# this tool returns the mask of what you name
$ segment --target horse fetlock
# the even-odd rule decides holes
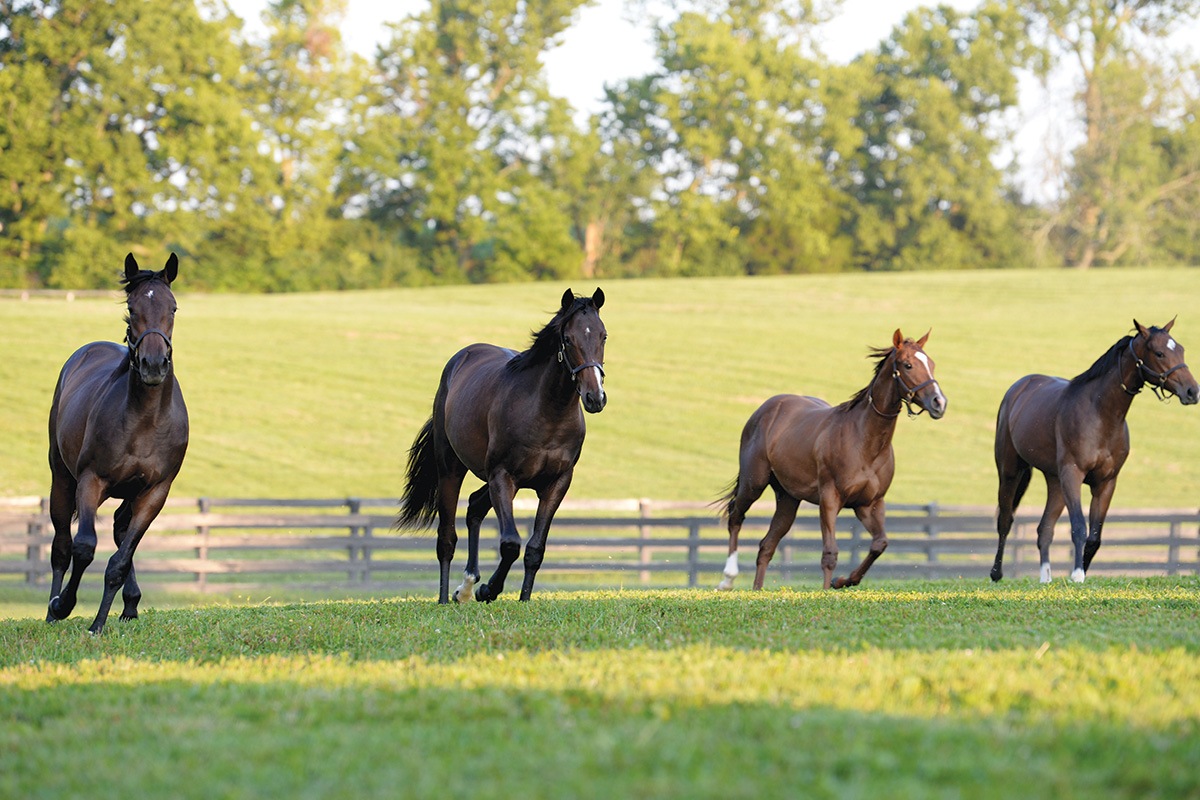
[[[68,617],[72,611],[76,602],[75,597],[65,601],[61,595],[57,595],[49,600],[48,610],[49,614],[55,621],[64,619]]]
[[[733,589],[734,580],[736,576],[725,575],[716,588],[719,591],[729,591]]]
[[[998,566],[994,566],[990,573],[991,580],[994,582],[998,582],[1002,580],[1003,576],[1002,569]]]
[[[1086,574],[1083,569],[1076,568],[1072,572],[1070,578],[1073,583],[1083,583],[1085,580]]]
[[[453,596],[454,603],[463,603],[472,601],[474,598],[474,588],[475,584],[479,579],[479,575],[473,575],[468,572],[464,572],[462,584],[454,591]]]

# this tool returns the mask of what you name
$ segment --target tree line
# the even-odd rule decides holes
[[[0,286],[108,287],[125,251],[152,258],[173,250],[188,260],[189,287],[213,290],[279,291],[535,279],[1054,266],[1200,264],[1200,73],[1190,51],[1172,45],[1171,33],[1200,14],[1200,0],[986,0],[969,12],[938,5],[917,9],[850,64],[837,64],[821,53],[818,39],[836,4],[814,0],[675,0],[654,24],[657,67],[649,74],[607,86],[601,110],[581,124],[567,101],[549,91],[540,56],[558,42],[589,0],[432,0],[426,10],[396,22],[372,60],[349,52],[337,31],[345,0],[275,0],[265,14],[266,36],[252,36],[220,0],[0,0]],[[1055,167],[1055,200],[1036,203],[1023,198],[1012,165],[999,165],[1013,136],[1019,74],[1046,75],[1065,64],[1078,76],[1076,106],[1061,110],[1080,122],[1080,143]]]

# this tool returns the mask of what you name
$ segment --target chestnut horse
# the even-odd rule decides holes
[[[1122,337],[1086,371],[1070,380],[1037,374],[1023,377],[1010,387],[1000,405],[996,424],[995,457],[999,478],[998,547],[990,578],[1001,581],[1004,549],[1017,507],[1030,482],[1033,467],[1043,472],[1047,486],[1047,501],[1037,529],[1042,583],[1051,582],[1049,549],[1057,521],[1065,505],[1069,513],[1074,556],[1071,581],[1082,582],[1101,541],[1101,531],[1120,471],[1129,453],[1129,431],[1125,419],[1133,399],[1147,382],[1162,400],[1161,390],[1177,395],[1185,406],[1197,403],[1198,386],[1183,360],[1184,349],[1170,334],[1174,319],[1162,328],[1146,328],[1134,319],[1135,335]],[[1084,482],[1092,489],[1089,518],[1085,524],[1081,495]]]
[[[462,482],[469,471],[486,483],[469,497],[466,516],[470,547],[463,582],[452,595],[455,602],[471,601],[474,584],[479,581],[478,544],[480,526],[489,509],[495,509],[500,527],[500,563],[488,582],[479,586],[473,598],[489,603],[499,595],[522,544],[511,507],[516,490],[531,487],[540,499],[533,530],[526,547],[520,601],[530,600],[536,574],[542,562],[550,523],[569,487],[584,442],[585,424],[579,401],[589,413],[599,413],[608,401],[603,387],[606,329],[598,314],[605,297],[599,288],[592,297],[577,297],[568,289],[561,298],[561,307],[546,326],[534,334],[530,348],[520,353],[488,344],[472,344],[455,354],[444,368],[434,402],[433,412],[410,448],[405,488],[397,528],[422,528],[437,520],[437,555],[440,567],[439,603],[449,603],[449,572],[457,541],[455,515]]]
[[[53,398],[49,421],[49,459],[52,475],[49,510],[55,533],[51,548],[52,582],[47,621],[64,620],[75,607],[80,578],[93,559],[97,541],[95,524],[97,508],[109,496],[123,500],[114,515],[114,538],[118,549],[108,561],[99,611],[89,629],[94,635],[102,632],[116,592],[121,589],[124,601],[123,620],[136,618],[140,592],[131,561],[139,542],[161,509],[183,461],[189,438],[188,416],[173,369],[171,340],[176,303],[169,286],[178,274],[178,259],[173,252],[161,272],[141,271],[131,253],[126,259],[123,283],[127,298],[127,347],[108,342],[92,342],[75,351],[62,368]],[[71,519],[78,515],[78,530],[72,542]],[[61,586],[68,566],[73,567],[67,587]]]
[[[747,511],[769,484],[775,491],[776,509],[757,556],[754,589],[761,589],[767,567],[781,539],[791,529],[801,500],[818,505],[823,547],[821,562],[824,589],[856,585],[887,546],[884,497],[893,478],[895,462],[892,439],[902,403],[913,417],[927,410],[935,420],[945,414],[947,401],[934,377],[934,363],[922,350],[930,334],[915,342],[895,330],[892,347],[871,350],[877,361],[871,383],[849,400],[835,407],[817,398],[782,394],[768,399],[749,419],[741,435],[739,472],[728,494],[722,498],[728,523],[729,555],[719,589],[730,589],[737,574],[738,535]],[[849,506],[873,537],[866,559],[846,578],[833,579],[838,553],[835,532],[837,514]],[[922,408],[915,415],[911,409],[914,402]]]

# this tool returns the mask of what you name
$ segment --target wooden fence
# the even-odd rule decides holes
[[[206,592],[272,588],[436,591],[437,575],[433,534],[400,534],[391,530],[398,504],[396,499],[218,499],[170,500],[137,551],[136,567],[140,583]],[[565,502],[555,521],[538,581],[541,588],[715,586],[727,555],[727,533],[712,508],[699,503],[618,500]],[[872,569],[871,577],[959,577],[985,580],[994,558],[996,536],[992,509],[930,505],[891,505],[888,510],[889,550]],[[1108,517],[1103,546],[1092,566],[1092,574],[1200,574],[1200,510],[1113,510]],[[45,497],[0,499],[0,585],[45,585],[50,570],[48,555],[52,532]],[[821,545],[816,508],[805,505],[771,565],[768,580],[783,582],[818,579]],[[1037,575],[1036,513],[1018,516],[1006,552],[1006,577]],[[848,511],[839,518],[840,575],[857,565],[871,540]],[[746,520],[741,539],[741,588],[750,586],[757,545],[769,522],[765,504]],[[86,577],[97,587],[111,551],[111,516],[101,516],[97,560]],[[1051,558],[1056,577],[1070,571],[1069,527],[1060,521]],[[494,517],[488,516],[481,539],[481,569],[486,577],[494,567],[498,542]],[[518,523],[528,536],[536,501],[518,498]],[[466,557],[465,527],[460,518],[455,580]],[[519,584],[522,565],[518,559],[511,580]]]

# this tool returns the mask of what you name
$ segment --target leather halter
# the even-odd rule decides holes
[[[1183,362],[1162,373],[1157,372],[1149,368],[1142,359],[1137,356],[1133,349],[1133,342],[1136,336],[1129,339],[1128,348],[1129,352],[1134,361],[1140,377],[1143,379],[1143,385],[1150,383],[1151,390],[1161,402],[1169,402],[1170,398],[1179,395],[1165,386],[1165,379],[1174,372],[1187,367],[1187,364]],[[1141,391],[1141,387],[1131,391],[1125,384],[1118,371],[1121,388],[1128,394],[1135,397]],[[1159,383],[1155,384],[1148,381],[1147,376],[1157,378]],[[1162,392],[1167,392],[1168,396],[1164,397]]]
[[[933,377],[914,387],[908,387],[905,383],[896,364],[895,356],[898,351],[893,348],[893,371],[892,376],[900,389],[900,399],[906,407],[908,416],[912,418],[918,417],[927,410],[920,406],[918,411],[914,413],[913,408],[913,403],[918,392],[925,387],[938,382]],[[889,414],[879,411],[875,406],[873,396],[868,391],[868,398],[871,409],[880,416],[886,418],[895,418],[899,416],[899,410],[893,414]],[[873,389],[874,379],[872,383]]]
[[[167,346],[167,352],[166,359],[169,365],[172,359],[173,349],[171,340],[165,333],[158,329],[149,329],[145,331],[135,340],[133,339],[131,326],[126,329],[125,342],[129,343],[129,351],[131,364],[136,371],[141,375],[139,363],[138,348],[145,337],[150,334],[156,334],[162,337]]]
[[[602,363],[593,361],[584,363],[574,367],[571,366],[569,359],[566,353],[566,343],[565,338],[560,343],[560,348],[558,354],[558,361],[564,364],[569,371],[572,382],[577,382],[577,374],[581,371],[590,367],[594,367],[598,369],[602,378],[606,377]],[[581,391],[581,387],[577,386],[577,391]]]

